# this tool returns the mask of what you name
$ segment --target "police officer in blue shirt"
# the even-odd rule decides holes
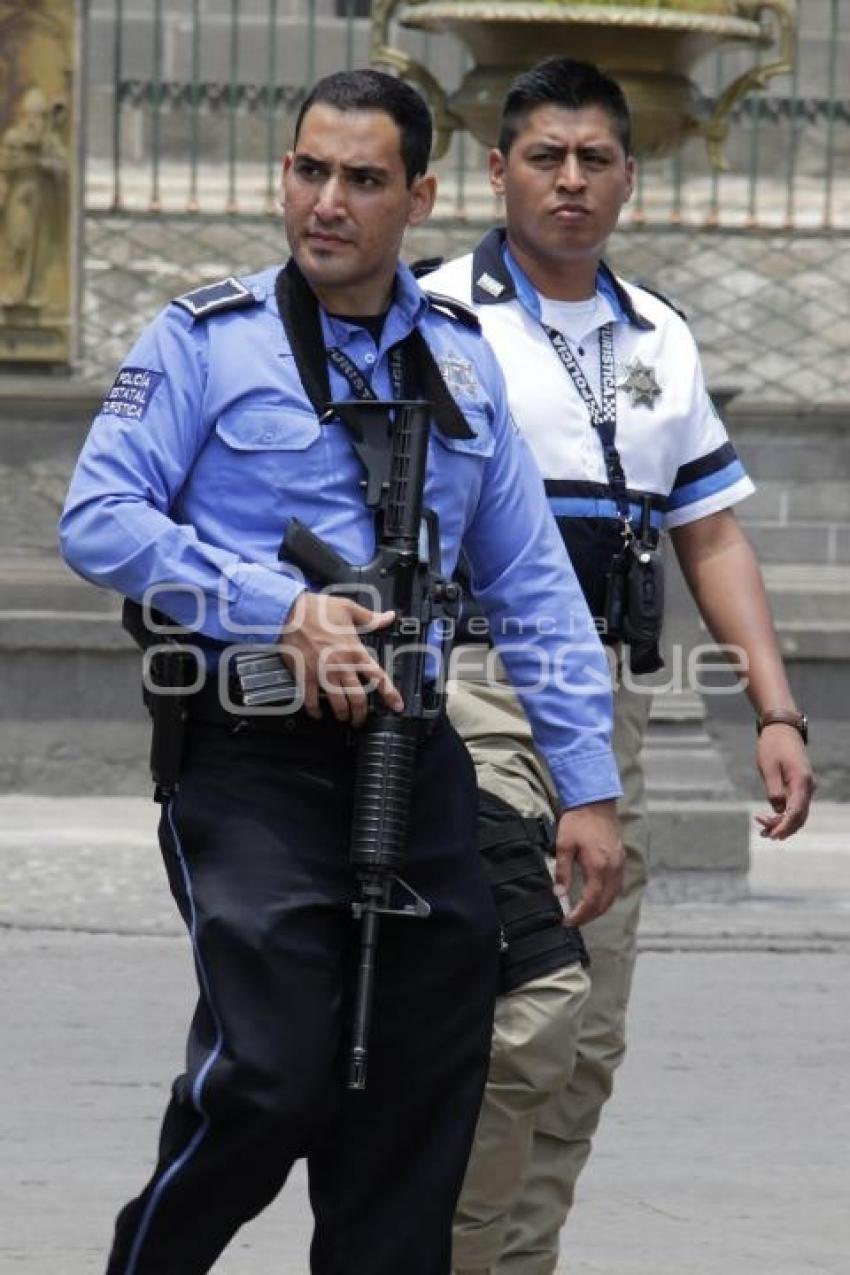
[[[352,740],[376,700],[399,712],[400,693],[358,636],[364,625],[386,626],[393,618],[306,588],[277,556],[284,528],[297,517],[354,564],[370,560],[377,535],[348,428],[319,409],[366,386],[381,398],[399,397],[395,374],[416,346],[440,373],[426,397],[443,402],[432,423],[424,503],[438,514],[442,570],[451,573],[463,543],[478,594],[564,802],[556,844],[563,885],[578,862],[589,917],[608,908],[618,890],[622,855],[613,805],[620,788],[609,743],[611,708],[607,666],[525,445],[511,425],[501,375],[470,314],[423,294],[397,256],[404,228],[424,221],[433,206],[436,182],[426,172],[432,124],[417,93],[389,76],[362,70],[319,82],[302,109],[282,180],[291,257],[287,266],[189,293],[167,308],[140,337],[101,409],[79,460],[61,523],[63,555],[81,575],[138,601],[153,595],[157,610],[189,630],[211,668],[229,643],[278,643],[301,680],[305,711],[285,719],[244,717],[205,689],[187,699],[190,729],[180,783],[164,805],[159,837],[172,891],[190,934],[200,990],[183,1073],[174,1084],[152,1179],[119,1215],[107,1275],[200,1275],[210,1269],[237,1229],[274,1199],[296,1157],[307,1157],[315,1222],[310,1269],[328,1275],[449,1275],[451,1224],[486,1074],[499,945],[496,915],[475,847],[476,792],[471,760],[444,718],[420,745],[412,794],[405,877],[433,908],[422,925],[385,917],[374,1005],[369,1083],[364,1091],[345,1090],[340,1066],[352,972],[352,872],[347,853],[353,789]],[[303,340],[320,334],[321,360],[306,358]]]

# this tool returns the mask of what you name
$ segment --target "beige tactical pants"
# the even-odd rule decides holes
[[[651,698],[620,686],[616,692],[614,742],[624,794],[619,807],[626,857],[624,890],[609,912],[582,930],[591,958],[590,978],[578,964],[548,975],[498,998],[489,1079],[454,1227],[453,1272],[460,1275],[553,1275],[557,1262],[559,1233],[572,1203],[576,1181],[589,1155],[592,1137],[625,1050],[625,1015],[634,965],[640,901],[646,877],[647,837],[640,753]],[[513,805],[523,816],[552,815],[556,798],[545,766],[533,751],[528,725],[513,692],[502,682],[478,682],[471,675],[452,685],[448,712],[475,760],[479,786]]]

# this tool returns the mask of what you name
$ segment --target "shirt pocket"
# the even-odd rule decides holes
[[[457,438],[446,436],[435,425],[432,429],[428,484],[426,490],[426,504],[439,512],[441,535],[444,545],[452,542],[456,544],[461,540],[478,504],[487,461],[495,451],[495,439],[487,416],[480,407],[461,407],[473,433],[470,438]]]
[[[272,514],[276,518],[291,507],[300,511],[324,487],[327,465],[327,442],[315,413],[280,405],[228,410],[215,423],[216,452],[213,464],[214,481],[221,499],[234,513],[240,524],[251,524]]]
[[[495,448],[495,437],[487,415],[480,405],[466,405],[459,403],[458,405],[473,432],[473,437],[456,438],[446,435],[435,425],[431,434],[447,451],[485,460],[493,455]]]
[[[306,451],[320,441],[321,427],[315,414],[297,411],[284,407],[269,407],[244,410],[232,410],[223,414],[216,423],[215,429],[218,437],[229,448],[238,452],[276,451]]]

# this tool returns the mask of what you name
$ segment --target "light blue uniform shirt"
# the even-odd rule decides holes
[[[61,549],[68,563],[86,579],[140,601],[153,586],[159,589],[154,606],[218,643],[274,642],[302,585],[277,558],[288,519],[298,517],[354,564],[366,563],[375,552],[375,526],[359,486],[364,475],[345,426],[337,421],[320,424],[300,381],[274,297],[275,268],[243,280],[259,303],[197,319],[173,303],[145,330],[133,348],[92,427],[75,472],[60,525]],[[474,439],[449,438],[432,428],[424,504],[439,516],[443,572],[453,573],[462,544],[469,559],[476,594],[566,807],[617,796],[621,790],[610,745],[612,710],[608,667],[527,448],[511,424],[501,372],[483,338],[433,306],[404,265],[399,267],[393,302],[378,347],[364,330],[320,313],[326,344],[338,346],[368,379],[378,397],[392,398],[386,353],[415,326],[425,335],[450,389],[474,432]],[[332,397],[351,398],[349,382],[330,368]]]

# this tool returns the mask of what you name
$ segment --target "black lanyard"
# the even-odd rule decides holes
[[[275,293],[281,319],[304,390],[319,419],[323,416],[331,399],[328,372],[329,352],[325,347],[317,300],[294,261],[290,260],[277,276]],[[398,371],[393,370],[393,354],[399,347],[394,345],[390,354],[390,372],[395,393],[399,377],[410,375],[409,393],[398,393],[399,398],[420,396],[434,405],[434,421],[441,433],[450,438],[473,438],[474,433],[448,389],[428,343],[416,327],[398,344],[405,349]],[[371,386],[346,356],[342,355],[334,363],[355,389],[342,364],[349,364],[360,382],[366,386],[368,395],[372,395]]]
[[[378,398],[369,382],[347,355],[337,347],[327,348],[328,361],[348,382],[356,398],[362,401],[372,401]],[[393,400],[400,400],[413,395],[407,392],[403,343],[392,346],[388,357]]]
[[[631,516],[626,480],[616,442],[617,410],[614,349],[614,325],[610,321],[599,330],[601,403],[597,400],[583,370],[570,349],[564,336],[555,329],[541,324],[557,355],[569,374],[588,411],[591,424],[600,438],[608,481],[626,534],[631,533]]]

